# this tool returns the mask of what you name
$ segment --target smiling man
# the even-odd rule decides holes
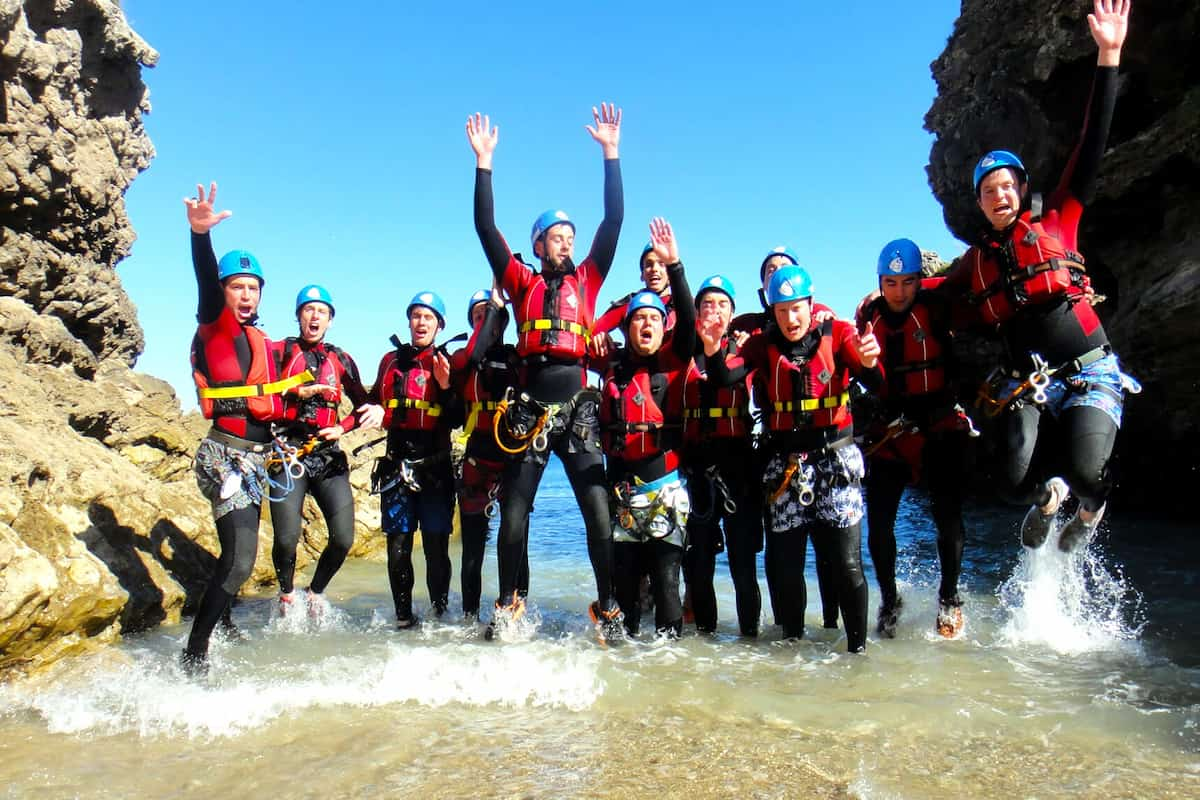
[[[1004,149],[985,153],[973,171],[975,198],[986,224],[978,242],[957,260],[944,285],[976,310],[983,323],[997,331],[1005,344],[1004,378],[991,387],[992,411],[1004,414],[1004,463],[1001,471],[1002,489],[1013,503],[1031,504],[1022,526],[1022,542],[1031,549],[1041,546],[1049,534],[1055,514],[1070,492],[1079,498],[1079,508],[1060,533],[1059,547],[1069,551],[1091,536],[1102,517],[1110,488],[1109,459],[1122,416],[1124,391],[1138,391],[1136,382],[1124,375],[1090,299],[1088,279],[1077,242],[1079,220],[1094,192],[1116,100],[1120,57],[1128,28],[1129,0],[1097,0],[1087,22],[1098,49],[1097,66],[1081,138],[1055,190],[1045,198],[1030,191],[1028,170],[1017,155]],[[1035,474],[1034,457],[1046,412],[1056,422],[1062,443],[1055,455],[1062,478]]]

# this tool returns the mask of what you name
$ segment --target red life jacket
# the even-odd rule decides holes
[[[794,364],[788,355],[781,351],[772,336],[767,341],[766,368],[759,371],[759,379],[765,394],[764,410],[766,429],[775,432],[849,426],[852,422],[848,402],[849,375],[847,368],[836,361],[833,345],[833,322],[829,320],[822,325],[819,344],[811,358],[799,365]]]
[[[1066,248],[1060,239],[1047,231],[1040,220],[1028,210],[1021,214],[1004,243],[994,243],[983,247],[973,246],[964,257],[970,270],[970,286],[966,296],[968,301],[977,308],[984,322],[990,325],[1001,324],[1012,318],[1022,307],[1042,304],[1061,297],[1076,301],[1083,299],[1085,269],[1082,256]]]
[[[377,385],[381,404],[386,411],[382,427],[412,431],[432,431],[437,425],[444,408],[438,401],[441,390],[433,374],[432,362],[436,349],[428,346],[418,352],[406,344],[402,349],[387,354],[381,363]]]
[[[317,354],[320,364],[313,381],[334,387],[333,391],[324,391],[313,397],[302,400],[290,394],[285,400],[285,418],[307,424],[318,429],[332,426],[338,423],[338,410],[341,399],[342,378],[346,370],[340,358],[341,351],[333,345],[321,342],[308,349]],[[297,338],[289,337],[281,344],[280,375],[285,378],[300,374],[308,370],[305,350]]]
[[[867,320],[873,324],[874,333],[881,347],[880,361],[887,379],[881,390],[881,395],[886,398],[893,392],[905,397],[924,395],[945,391],[947,386],[943,342],[938,334],[944,335],[945,331],[935,331],[929,307],[918,298],[904,315],[898,324],[894,323],[895,315],[885,313],[886,305],[881,297],[868,309]]]
[[[526,290],[517,300],[514,307],[518,333],[517,350],[520,356],[546,355],[565,360],[578,360],[584,358],[593,320],[593,309],[580,285],[580,276],[578,268],[574,273],[562,274],[557,292],[549,292],[545,274],[536,275]]]
[[[283,413],[282,393],[312,378],[311,373],[279,380],[269,341],[262,331],[252,325],[240,325],[238,336],[216,335],[205,340],[198,331],[192,342],[191,355],[194,381],[202,414],[208,419],[229,418],[268,421],[281,418]],[[251,357],[249,369],[244,371],[237,357],[237,338],[243,338]],[[221,314],[232,314],[225,308]]]
[[[627,366],[618,361],[606,374],[601,396],[600,423],[603,447],[606,453],[628,462],[638,462],[664,454],[664,473],[678,468],[678,455],[674,451],[679,439],[679,424],[677,414],[672,414],[670,392],[672,379],[678,373],[662,372],[649,373],[644,367],[635,369],[630,376]]]
[[[747,438],[752,424],[749,405],[750,397],[750,376],[728,387],[708,388],[705,378],[692,363],[684,374],[683,400],[684,439],[691,444],[710,438]],[[734,351],[732,343],[726,339],[722,348],[714,357],[723,358]],[[707,404],[703,403],[706,396],[711,401]]]

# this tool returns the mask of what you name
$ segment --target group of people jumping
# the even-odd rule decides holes
[[[192,362],[201,410],[213,423],[194,460],[200,489],[212,504],[221,551],[182,656],[188,672],[206,671],[209,639],[254,566],[262,501],[270,501],[281,611],[291,608],[304,496],[312,494],[328,525],[328,540],[303,599],[310,613],[322,613],[324,591],[354,544],[354,502],[340,436],[359,427],[386,429],[386,451],[371,471],[372,491],[380,495],[389,580],[398,629],[414,627],[412,540],[421,531],[430,611],[441,618],[449,609],[452,567],[448,548],[456,503],[460,514],[462,613],[478,620],[489,519],[498,514],[498,591],[485,636],[522,618],[530,585],[529,516],[550,454],[559,457],[582,515],[597,593],[587,613],[604,641],[638,633],[647,584],[658,634],[680,636],[687,606],[699,632],[715,631],[718,613],[713,583],[717,553],[727,551],[741,634],[758,636],[762,614],[756,566],[761,550],[774,618],[786,639],[802,637],[807,600],[804,573],[808,540],[812,541],[825,627],[843,626],[849,652],[866,650],[869,595],[861,558],[862,516],[881,595],[876,631],[892,638],[903,606],[896,584],[895,521],[905,486],[926,480],[941,569],[936,630],[947,638],[960,635],[964,622],[958,586],[965,538],[962,517],[968,443],[977,433],[957,394],[952,344],[957,331],[986,330],[1003,342],[1005,356],[980,396],[981,412],[999,417],[1002,493],[1029,508],[1020,531],[1025,547],[1041,547],[1063,502],[1073,494],[1079,505],[1057,537],[1064,551],[1086,542],[1102,517],[1111,481],[1107,467],[1127,391],[1137,386],[1121,369],[1092,305],[1095,296],[1075,240],[1080,214],[1092,195],[1113,112],[1120,55],[1127,29],[1129,0],[1097,0],[1087,22],[1100,53],[1080,141],[1056,189],[1045,197],[1030,191],[1028,171],[1014,152],[995,150],[980,158],[971,181],[984,222],[978,239],[940,278],[925,275],[921,249],[907,238],[885,244],[876,263],[877,287],[848,322],[817,302],[811,277],[787,246],[768,250],[759,267],[761,310],[735,316],[737,292],[726,275],[710,275],[691,288],[670,223],[655,217],[637,264],[643,286],[597,316],[596,301],[613,263],[624,214],[619,149],[621,110],[602,103],[587,129],[604,154],[604,215],[586,257],[575,263],[575,223],[561,210],[538,215],[530,236],[534,265],[514,254],[495,224],[491,169],[499,131],[480,113],[468,118],[465,132],[476,158],[474,220],[493,284],[468,298],[466,341],[452,351],[437,337],[447,327],[446,304],[434,290],[418,291],[406,308],[408,340],[394,336],[369,389],[350,355],[324,340],[336,308],[325,287],[309,284],[296,295],[297,336],[272,342],[255,324],[265,274],[255,256],[240,249],[216,259],[209,231],[231,213],[216,210],[216,184],[186,200],[199,298]],[[879,413],[855,427],[850,402],[853,385],[877,396]],[[1047,471],[1034,457],[1044,428],[1061,436],[1057,462]],[[457,470],[451,456],[451,434],[461,428],[467,443]],[[503,341],[510,322],[515,323],[516,345]]]

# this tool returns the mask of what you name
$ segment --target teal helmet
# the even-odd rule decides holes
[[[492,297],[492,291],[484,288],[473,293],[470,297],[468,302],[467,315],[468,327],[472,327],[472,315],[474,307],[480,303],[486,303],[490,301]]]
[[[646,255],[654,250],[654,246],[652,242],[647,242],[642,249],[638,261],[639,274],[642,271]]]
[[[787,303],[813,297],[813,286],[809,275],[806,270],[798,266],[786,266],[779,269],[773,274],[767,288],[767,303],[771,306],[782,303]]]
[[[1013,169],[1017,176],[1019,182],[1024,183],[1028,182],[1028,172],[1018,156],[1007,150],[995,150],[985,154],[975,166],[973,174],[973,182],[975,193],[978,197],[981,182],[990,173],[1003,168]]]
[[[445,328],[445,305],[441,298],[436,293],[429,291],[424,291],[416,294],[412,299],[406,309],[406,317],[411,316],[412,310],[416,307],[424,307],[434,312],[438,320],[439,328]]]
[[[879,277],[918,274],[922,274],[922,255],[918,246],[912,240],[905,238],[890,241],[882,250],[877,261],[877,273]]]
[[[329,307],[331,320],[335,315],[336,311],[329,293],[324,287],[316,284],[309,284],[301,289],[296,297],[295,312],[297,316],[303,307],[307,304],[317,302],[325,304]]]
[[[735,298],[736,294],[732,282],[727,278],[719,274],[704,279],[698,288],[695,294],[695,304],[698,310],[700,304],[701,298],[704,293],[710,291],[716,291],[724,294],[729,298],[732,308],[736,308]]]
[[[760,282],[765,279],[766,266],[768,261],[775,256],[783,256],[790,260],[792,264],[798,266],[799,262],[798,258],[794,251],[789,247],[785,246],[779,246],[772,249],[764,256],[760,265]]]
[[[244,250],[234,250],[225,254],[218,263],[218,279],[223,283],[226,279],[240,275],[249,275],[258,279],[260,287],[265,284],[262,268],[254,255]]]
[[[552,227],[559,224],[565,224],[570,226],[573,232],[575,229],[575,225],[564,211],[558,210],[548,210],[539,215],[532,226],[531,235],[531,246],[533,246],[542,239],[545,233]]]
[[[622,325],[627,327],[634,313],[643,308],[650,308],[660,312],[665,323],[667,314],[665,306],[657,293],[650,290],[640,290],[627,303]]]

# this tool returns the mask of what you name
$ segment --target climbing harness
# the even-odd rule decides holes
[[[513,387],[508,387],[502,400],[498,402],[493,422],[493,431],[496,444],[504,452],[510,455],[516,455],[522,453],[532,446],[536,452],[544,452],[548,446],[548,433],[546,426],[551,414],[551,408],[538,402],[524,392],[517,395]]]

